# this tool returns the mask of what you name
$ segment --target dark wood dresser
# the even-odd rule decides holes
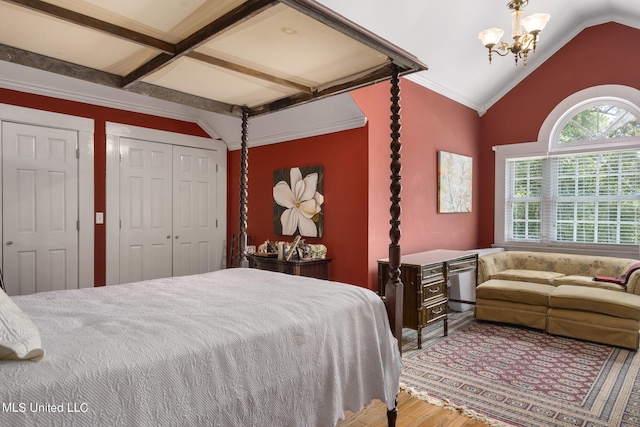
[[[448,291],[449,277],[467,271],[477,271],[477,254],[464,251],[439,249],[415,254],[402,255],[400,278],[404,285],[403,300],[403,327],[414,329],[418,331],[418,348],[422,348],[422,329],[428,325],[436,322],[443,321],[443,330],[445,337],[448,333],[447,311],[448,307]],[[385,285],[388,279],[389,269],[389,259],[380,259],[378,263],[378,288],[380,295],[384,297]]]
[[[290,260],[292,261],[279,260],[275,257],[268,257],[256,255],[248,255],[249,267],[278,272],[293,275],[312,277],[326,280],[330,280],[330,266],[331,258],[304,260]]]

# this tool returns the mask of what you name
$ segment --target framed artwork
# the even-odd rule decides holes
[[[438,212],[442,213],[463,212],[471,212],[472,208],[472,158],[466,156],[440,151],[438,154]]]
[[[313,166],[311,167],[299,167],[275,170],[273,177],[274,219],[274,233],[280,235],[299,235],[305,237],[322,237],[324,233],[323,219],[324,215],[324,192],[323,188],[324,176],[322,166]]]

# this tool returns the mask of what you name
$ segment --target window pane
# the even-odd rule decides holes
[[[556,240],[563,242],[570,242],[574,241],[574,223],[558,223],[557,228],[557,233]]]
[[[558,144],[616,138],[621,138],[633,136],[640,136],[640,125],[637,118],[630,112],[624,108],[617,105],[603,104],[584,109],[573,116],[566,124],[560,132],[558,138]]]

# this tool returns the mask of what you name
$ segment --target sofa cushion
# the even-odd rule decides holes
[[[547,332],[551,334],[592,341],[600,343],[623,347],[637,350],[639,343],[639,335],[640,323],[638,320],[616,317],[603,314],[570,309],[550,308],[548,312],[547,327]]]
[[[554,279],[564,276],[564,274],[551,271],[529,270],[508,269],[503,271],[498,272],[491,275],[491,279],[509,280],[526,282],[539,283],[549,285],[553,284]]]
[[[526,304],[510,301],[491,299],[492,300],[477,299],[474,315],[477,320],[489,321],[516,324],[543,330],[546,328],[547,315],[548,307],[539,305]]]
[[[630,294],[623,292],[615,292],[605,289],[578,286],[564,285],[556,287],[549,297],[549,301],[550,307],[578,310],[605,314],[618,317],[630,319],[640,320],[640,295]]]
[[[476,288],[476,295],[477,299],[495,300],[503,300],[521,303],[548,307],[549,300],[549,295],[555,290],[554,286],[531,282],[523,282],[508,280],[492,279],[483,283]]]
[[[599,281],[594,281],[593,277],[574,275],[570,275],[557,278],[553,280],[553,285],[558,286],[566,285],[581,286],[605,289],[624,292],[626,291],[625,287],[616,283]]]

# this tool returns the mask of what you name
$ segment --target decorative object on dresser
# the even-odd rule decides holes
[[[310,237],[322,237],[324,233],[323,214],[324,193],[323,189],[324,175],[322,166],[307,167],[275,170],[273,179],[274,185],[273,189],[274,205],[274,233],[281,235],[298,235]]]
[[[447,317],[449,277],[468,271],[476,272],[478,255],[467,251],[437,249],[430,251],[401,256],[401,280],[404,285],[403,327],[417,330],[418,348],[422,347],[422,328],[443,320],[443,333],[445,337],[448,333],[448,321]],[[384,296],[384,284],[388,274],[389,264],[388,259],[380,259],[378,263],[378,290]]]

